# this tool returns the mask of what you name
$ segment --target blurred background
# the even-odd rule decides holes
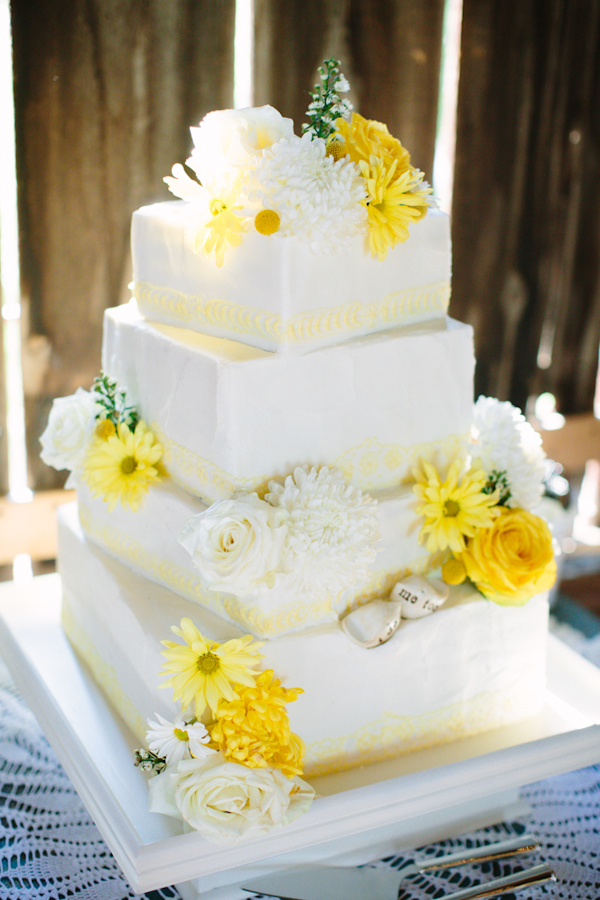
[[[600,325],[600,2],[571,0],[275,0],[0,0],[0,269],[2,296],[0,359],[0,564],[3,577],[26,577],[52,567],[55,553],[54,508],[65,499],[62,476],[39,461],[39,442],[53,398],[90,385],[99,370],[103,310],[130,299],[130,213],[139,206],[171,197],[161,178],[192,149],[189,131],[210,109],[270,103],[301,126],[320,62],[327,57],[339,58],[351,86],[350,100],[361,114],[385,122],[433,184],[441,206],[452,214],[453,268],[451,315],[475,326],[477,359],[476,392],[511,400],[541,429],[547,453],[557,464],[549,469],[549,487],[569,517],[561,538],[565,555],[579,558],[577,568],[566,572],[569,591],[589,610],[600,610],[598,502],[600,491],[600,396],[597,385]]]

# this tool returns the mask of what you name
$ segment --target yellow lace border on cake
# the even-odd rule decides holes
[[[402,716],[387,712],[378,720],[367,724],[354,733],[338,738],[307,743],[304,765],[305,777],[313,777],[389,759],[393,757],[475,735],[535,713],[526,699],[515,697],[514,690],[487,692],[469,700],[415,716]],[[144,741],[147,727],[142,716],[119,681],[114,668],[106,663],[83,626],[77,619],[70,607],[67,597],[63,596],[61,620],[66,634],[86,663],[106,697],[139,740]]]
[[[250,606],[233,595],[210,591],[204,587],[199,576],[192,571],[145,549],[135,538],[99,520],[86,505],[80,502],[78,507],[81,526],[88,537],[95,543],[146,577],[163,585],[179,595],[195,602],[260,637],[271,637],[319,624],[335,621],[353,605],[361,604],[373,598],[387,596],[396,582],[410,572],[421,574],[430,568],[431,558],[425,555],[399,570],[377,572],[369,582],[358,587],[351,596],[349,591],[343,592],[346,600],[342,600],[342,593],[300,603],[292,601],[270,613],[257,606]]]
[[[347,450],[333,462],[333,466],[341,471],[346,481],[365,491],[374,491],[397,487],[410,472],[413,466],[423,459],[431,460],[433,456],[442,460],[451,460],[466,454],[467,434],[449,435],[444,440],[418,444],[409,447],[391,443],[383,443],[376,438],[369,438],[360,445]],[[261,496],[267,489],[268,482],[274,477],[263,474],[251,477],[234,476],[212,462],[164,435],[158,422],[151,422],[151,429],[163,445],[164,450],[163,461],[174,483],[210,504],[217,500],[227,498],[239,491],[257,492]]]
[[[68,601],[67,596],[63,593],[61,609],[61,623],[66,635],[79,656],[85,663],[91,671],[95,680],[111,703],[140,741],[145,741],[147,727],[143,718],[123,688],[113,667],[109,666],[98,652],[86,631],[76,618]]]
[[[403,324],[429,317],[446,315],[450,296],[450,284],[446,281],[392,292],[380,300],[372,303],[351,302],[334,309],[320,309],[295,315],[286,320],[279,314],[219,299],[207,299],[143,282],[135,282],[134,293],[141,310],[150,317],[155,314],[166,316],[181,325],[217,328],[222,331],[252,335],[270,343],[299,343],[317,340],[363,329],[375,330],[379,328]]]
[[[482,733],[527,718],[537,711],[534,701],[521,695],[514,687],[493,692],[489,691],[464,701],[414,716],[402,716],[387,711],[379,719],[364,726],[355,733],[338,738],[307,743],[304,761],[304,775],[309,778],[386,760],[408,753],[426,749]]]

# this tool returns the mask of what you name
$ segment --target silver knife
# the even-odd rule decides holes
[[[399,897],[400,881],[397,870],[389,869],[360,868],[356,869],[323,867],[266,876],[245,884],[243,890],[285,900],[351,900],[395,900]],[[509,891],[514,892],[537,885],[556,880],[555,874],[549,866],[543,864],[445,895],[445,900],[481,900],[494,897]]]
[[[475,862],[479,862],[532,852],[539,849],[539,845],[531,835],[524,836],[493,843],[443,856],[432,857],[415,862],[407,862],[399,868],[377,868],[366,866],[360,868],[316,866],[283,871],[245,883],[244,890],[281,898],[281,900],[336,900],[337,896],[349,900],[397,900],[401,883],[408,876]],[[518,883],[525,878],[537,880],[523,885],[528,887],[530,883],[541,883],[554,877],[552,871],[546,866],[540,866],[511,875],[510,889],[515,890],[522,889]],[[461,893],[455,896],[455,900],[465,900],[469,897],[494,896],[510,888],[500,885],[507,879],[496,879],[469,891],[486,889],[487,893]],[[492,893],[496,886],[500,889]]]

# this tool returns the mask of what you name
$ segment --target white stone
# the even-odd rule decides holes
[[[401,623],[401,603],[390,600],[373,600],[351,611],[342,618],[340,622],[342,629],[351,640],[367,649],[371,649],[387,642],[395,633]]]
[[[417,575],[411,575],[396,584],[392,590],[390,600],[399,602],[401,606],[401,614],[404,619],[414,619],[427,616],[436,611],[447,600],[449,593],[449,587],[441,580],[436,578],[424,577]]]

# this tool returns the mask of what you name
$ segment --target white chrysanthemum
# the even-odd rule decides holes
[[[254,174],[249,199],[278,212],[281,222],[279,234],[287,236],[293,235],[311,244],[313,249],[331,253],[347,250],[349,240],[358,234],[367,234],[367,210],[362,202],[366,197],[364,183],[357,166],[347,158],[337,160],[327,155],[325,142],[321,139],[311,140],[309,133],[300,137],[283,138],[265,150]]]
[[[489,474],[493,471],[506,473],[510,496],[506,505],[531,511],[540,500],[543,492],[544,462],[545,457],[540,436],[525,419],[520,410],[508,402],[481,396],[475,404],[472,431],[472,439],[476,445],[471,454],[479,458],[485,471]]]
[[[380,537],[376,502],[356,488],[346,484],[340,470],[324,468],[318,469],[305,467],[298,468],[281,484],[272,481],[265,499],[274,506],[286,511],[288,531],[283,553],[283,560],[288,582],[298,590],[311,591],[336,592],[369,577],[369,568],[377,553],[376,543]]]
[[[149,729],[146,736],[149,748],[159,756],[166,759],[167,766],[173,765],[184,759],[197,758],[202,759],[215,751],[205,745],[210,741],[210,736],[202,723],[187,724],[182,720],[170,722],[160,715],[156,714],[157,721],[148,720]]]

